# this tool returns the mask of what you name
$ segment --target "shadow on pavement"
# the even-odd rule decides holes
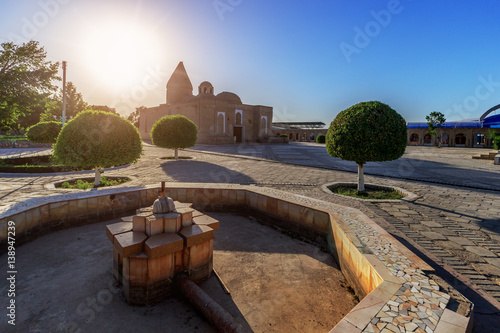
[[[218,183],[250,184],[254,184],[257,182],[250,177],[240,172],[223,167],[216,164],[193,160],[179,160],[177,161],[169,161],[161,164],[161,167],[168,176],[172,177],[175,181],[182,182]]]

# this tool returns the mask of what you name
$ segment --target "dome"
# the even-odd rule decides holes
[[[199,86],[199,94],[209,94],[213,95],[214,89],[211,83],[207,81],[203,81]]]
[[[229,92],[222,92],[215,96],[219,99],[222,99],[236,103],[241,104],[242,104],[241,100],[236,94]]]

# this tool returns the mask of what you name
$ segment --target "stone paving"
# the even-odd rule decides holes
[[[126,175],[134,179],[123,186],[153,184],[160,180],[179,182],[214,182],[246,184],[276,188],[314,198],[358,208],[390,232],[406,241],[430,261],[446,269],[443,274],[454,279],[454,286],[476,304],[475,315],[475,328],[479,333],[500,324],[500,208],[500,169],[489,161],[473,160],[469,158],[478,150],[454,148],[409,147],[407,155],[414,161],[418,159],[423,171],[406,177],[400,172],[402,164],[394,164],[372,169],[375,174],[381,170],[396,177],[366,175],[366,182],[401,187],[420,196],[415,202],[370,203],[329,195],[321,190],[320,185],[331,182],[356,181],[355,166],[350,166],[349,170],[333,163],[328,169],[321,158],[316,159],[310,155],[300,162],[314,167],[286,164],[276,156],[296,157],[307,150],[298,145],[277,148],[261,145],[240,147],[239,151],[246,150],[249,156],[230,156],[217,152],[207,153],[191,150],[181,151],[181,156],[193,156],[194,160],[170,161],[157,159],[163,156],[172,155],[172,151],[146,145],[145,154],[138,163],[116,170],[106,171],[105,175]],[[85,175],[91,177],[93,172],[71,173],[47,175],[22,175],[0,174],[0,211],[17,202],[31,198],[73,192],[69,190],[47,190],[46,184]],[[432,167],[437,165],[446,169],[434,173]],[[259,149],[263,152],[272,150],[259,156],[254,152]],[[275,158],[265,159],[273,154]],[[450,183],[461,185],[453,187]]]

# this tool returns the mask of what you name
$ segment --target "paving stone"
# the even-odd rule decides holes
[[[497,267],[500,267],[500,258],[494,258],[486,257],[485,259],[488,263]]]
[[[483,257],[487,257],[498,258],[498,256],[492,252],[484,248],[477,246],[465,246],[464,248],[468,251]]]
[[[437,232],[431,231],[427,231],[429,232],[421,232],[421,234],[430,239],[435,240],[447,240],[447,238],[441,234]]]
[[[474,268],[479,272],[483,274],[491,276],[495,276],[500,277],[500,267],[489,264],[473,264]]]
[[[463,237],[447,236],[448,240],[460,245],[465,246],[475,246],[475,244],[467,238]]]
[[[428,227],[436,228],[440,228],[443,226],[439,223],[434,221],[420,221],[420,223]]]

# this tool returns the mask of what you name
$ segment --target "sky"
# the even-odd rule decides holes
[[[48,60],[55,62],[68,61],[67,80],[73,82],[88,104],[111,106],[126,115],[142,105],[149,107],[165,103],[166,96],[165,85],[178,63],[183,61],[196,93],[198,85],[206,80],[212,83],[216,93],[227,91],[237,93],[245,104],[273,106],[275,121],[321,121],[328,125],[339,112],[359,102],[377,100],[388,104],[408,121],[425,121],[425,116],[434,111],[442,112],[448,121],[478,118],[489,108],[500,103],[500,2],[492,0],[477,1],[375,0],[284,1],[278,0],[165,0],[159,1],[119,0],[50,0],[28,1],[0,0],[0,42],[12,41],[18,43],[36,40],[45,48]]]

